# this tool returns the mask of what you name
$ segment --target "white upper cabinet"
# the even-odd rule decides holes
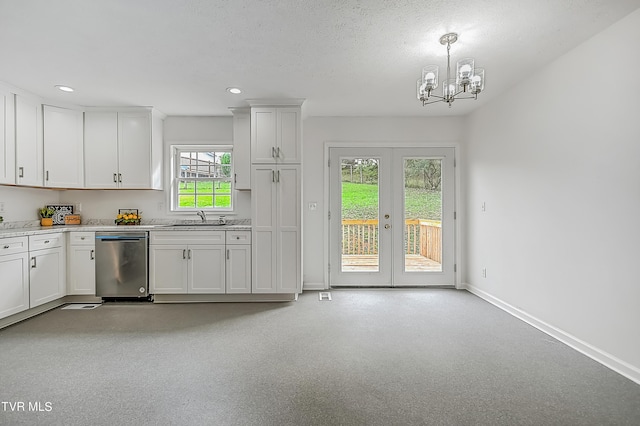
[[[14,112],[15,104],[15,95],[9,91],[0,86],[0,184],[15,184],[16,175],[15,172],[15,116]]]
[[[44,105],[43,109],[44,121],[44,186],[58,188],[82,188],[84,184],[83,171],[84,167],[83,150],[83,113],[80,111]]]
[[[85,165],[85,186],[88,188],[98,188],[109,189],[118,187],[117,181],[118,137],[118,127],[117,112],[85,112],[84,139]]]
[[[300,107],[252,107],[251,112],[251,161],[255,164],[287,163],[294,164],[299,164],[301,160],[301,112]]]
[[[139,189],[162,189],[162,118],[159,114],[148,109],[142,110],[85,112],[84,148],[85,152],[85,188],[110,188]]]
[[[16,164],[16,184],[20,185],[37,186],[43,186],[43,154],[42,131],[42,121],[41,104],[35,99],[21,95],[15,95],[15,110]]]
[[[234,182],[236,190],[251,190],[251,179],[250,175],[251,171],[251,137],[250,112],[249,108],[231,108],[233,115],[233,156]]]

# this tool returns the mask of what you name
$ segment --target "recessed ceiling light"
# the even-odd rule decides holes
[[[240,88],[234,87],[230,87],[226,89],[229,92],[233,94],[238,94],[242,93],[242,90]]]
[[[61,85],[56,85],[55,87],[62,91],[67,92],[72,92],[75,90],[72,88],[67,86]]]

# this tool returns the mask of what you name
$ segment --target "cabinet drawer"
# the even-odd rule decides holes
[[[206,244],[225,245],[225,231],[151,231],[150,236],[149,243],[153,245],[166,244],[182,244],[189,245]]]
[[[83,231],[81,232],[71,232],[69,237],[69,241],[70,245],[95,245],[95,232],[87,232]]]
[[[251,231],[226,231],[226,244],[232,245],[239,244],[251,244]]]
[[[37,250],[41,249],[50,248],[61,247],[63,244],[64,233],[50,233],[52,234],[33,235],[29,237],[29,250]]]
[[[24,252],[28,251],[28,237],[24,236],[25,237],[14,237],[4,238],[0,239],[0,255],[5,255],[17,253]]]

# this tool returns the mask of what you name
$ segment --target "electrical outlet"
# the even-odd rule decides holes
[[[487,270],[486,268],[482,268],[482,277],[485,278],[487,277]]]
[[[484,212],[486,211],[486,204],[483,200],[481,207],[481,211]]]
[[[157,209],[158,211],[162,211],[164,208],[164,203],[162,202],[158,202],[157,205]]]
[[[0,213],[4,213],[5,211],[5,204],[4,202],[0,202]]]
[[[75,213],[80,213],[82,210],[82,204],[80,203],[76,203],[75,206]]]
[[[314,211],[317,209],[317,202],[311,202],[308,204],[309,210]]]

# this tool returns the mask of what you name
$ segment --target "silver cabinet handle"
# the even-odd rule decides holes
[[[113,175],[113,179],[114,183],[115,183],[119,182],[117,180],[117,175],[115,172]]]
[[[49,181],[49,173],[48,169],[45,173],[45,180],[48,181]]]
[[[24,167],[20,167],[18,168],[19,172],[18,177],[23,178],[24,176]]]
[[[90,259],[93,260],[95,259],[95,251],[93,248],[90,252]]]
[[[50,242],[50,240],[46,240],[45,239],[44,244],[49,244]]]
[[[278,170],[277,173],[277,177],[276,182],[280,182],[280,170]]]
[[[2,248],[7,249],[11,246],[7,245],[6,245]]]
[[[183,249],[183,259],[186,259],[186,249]]]
[[[275,158],[275,147],[272,147],[272,158]]]
[[[81,240],[85,240],[85,237],[80,237]]]
[[[280,147],[277,147],[276,150],[276,158],[280,158],[280,151],[281,153]]]
[[[226,251],[226,259],[229,260],[230,258],[230,251],[228,248]]]
[[[272,182],[275,182],[275,172],[276,171],[272,170]]]
[[[186,257],[189,259],[191,259],[191,250],[190,248],[187,252],[188,256]]]
[[[118,182],[120,182],[121,184],[122,180],[122,174],[119,173],[118,176]]]
[[[237,183],[237,173],[234,173],[234,184]]]
[[[36,257],[32,257],[31,260],[31,268],[36,268],[37,264]]]

